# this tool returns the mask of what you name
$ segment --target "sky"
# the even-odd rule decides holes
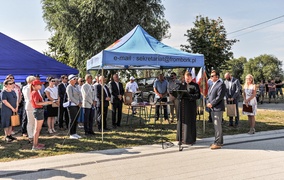
[[[179,50],[181,44],[186,44],[186,38],[184,35],[188,29],[193,28],[193,23],[198,15],[202,15],[211,19],[217,19],[219,16],[223,21],[226,30],[228,34],[228,39],[237,39],[240,41],[233,45],[232,50],[235,58],[246,57],[247,59],[256,57],[263,54],[270,54],[276,56],[279,60],[284,61],[284,17],[265,23],[264,22],[284,15],[283,6],[284,8],[284,0],[240,0],[236,1],[220,0],[162,0],[165,10],[165,18],[169,21],[171,28],[169,31],[171,35],[170,39],[164,39],[162,42]],[[51,37],[51,33],[46,28],[46,24],[43,20],[40,0],[0,0],[0,32],[5,34],[23,43],[40,52],[46,51],[48,48],[46,41]],[[262,23],[264,23],[262,24],[251,28],[247,28],[248,27]],[[244,28],[247,29],[234,33],[233,32]]]

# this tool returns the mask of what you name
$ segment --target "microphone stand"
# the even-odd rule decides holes
[[[188,91],[184,90],[177,90],[175,91],[177,94],[177,98],[179,103],[178,106],[178,128],[179,126],[178,130],[179,130],[178,136],[179,140],[178,144],[179,148],[179,151],[182,151],[183,150],[182,143],[182,123],[181,108],[181,102],[182,98],[181,100],[183,94]]]

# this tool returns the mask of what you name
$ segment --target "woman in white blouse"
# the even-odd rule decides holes
[[[53,101],[53,104],[47,106],[47,112],[48,120],[47,118],[48,132],[51,134],[55,132],[56,132],[54,128],[55,117],[59,116],[58,115],[59,99],[58,93],[58,89],[55,85],[56,81],[56,79],[52,77],[47,78],[47,79],[49,83],[48,87],[45,89],[45,93],[48,100],[49,101]]]

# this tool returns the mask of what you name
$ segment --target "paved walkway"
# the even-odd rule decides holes
[[[213,138],[206,138],[197,141],[196,145],[188,147],[184,146],[184,151],[179,151],[175,141],[174,146],[162,150],[162,144],[154,145],[140,146],[131,148],[107,150],[72,154],[41,158],[22,160],[4,163],[0,163],[0,179],[7,179],[90,179],[94,180],[107,179],[129,179],[133,180],[146,179],[176,179],[239,179],[283,179],[284,175],[283,166],[284,168],[284,129],[275,131],[259,132],[253,135],[244,134],[224,136],[225,146],[221,150],[210,150],[209,145],[213,142]]]

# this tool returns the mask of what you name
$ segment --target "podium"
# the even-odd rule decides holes
[[[181,99],[183,95],[184,94],[189,92],[186,90],[174,90],[173,92],[172,90],[172,95],[176,98],[177,98],[179,103],[178,104],[178,119],[179,131],[178,138],[179,136],[179,141],[178,143],[179,147],[179,151],[182,151],[183,149],[182,145],[181,147],[182,143],[182,128],[181,113]]]

